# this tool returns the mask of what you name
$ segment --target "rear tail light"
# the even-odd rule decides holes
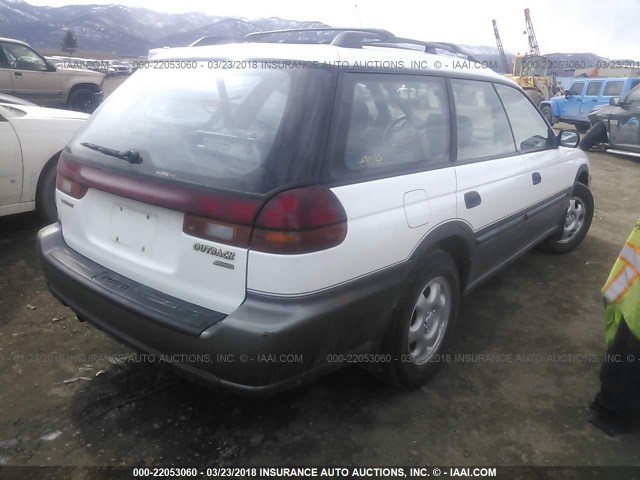
[[[262,203],[261,199],[228,193],[220,193],[142,177],[105,170],[67,159],[63,155],[59,162],[57,182],[57,188],[75,198],[82,198],[90,187],[120,196],[186,213],[183,222],[183,233],[209,240],[270,253],[287,254],[299,254],[331,248],[343,242],[347,232],[347,219],[344,209],[336,196],[326,186],[316,186],[294,189],[278,194],[266,203],[258,215]]]
[[[257,218],[251,240],[251,247],[256,250],[265,252],[283,254],[298,254],[321,250],[333,247],[341,243],[345,239],[347,231],[347,220],[345,211],[338,199],[326,186],[313,186],[286,191],[276,196],[265,205]]]
[[[57,189],[70,196],[77,199],[81,199],[86,193],[89,189],[87,187],[59,173],[58,174],[56,180],[56,185]]]

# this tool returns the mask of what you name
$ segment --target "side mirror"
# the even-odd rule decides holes
[[[44,63],[46,63],[46,71],[49,72],[56,72],[57,70],[55,66],[51,61],[48,60]]]
[[[558,134],[556,138],[558,147],[559,146],[570,148],[574,148],[578,146],[580,139],[579,134],[573,131],[565,130],[561,130]]]
[[[620,97],[611,97],[609,101],[609,105],[613,106],[617,106],[620,105]]]
[[[565,97],[568,98],[572,96],[573,94],[574,93],[570,90],[565,90],[564,93]]]

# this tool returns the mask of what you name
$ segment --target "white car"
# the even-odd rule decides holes
[[[90,115],[79,112],[0,102],[0,216],[37,210],[43,219],[49,223],[57,221],[55,194],[56,168],[61,151]]]
[[[146,68],[137,72],[106,101],[62,154],[59,167],[58,202],[60,222],[40,230],[38,244],[50,291],[84,319],[128,344],[199,377],[249,393],[292,387],[329,369],[356,362],[379,370],[392,382],[406,386],[418,386],[431,376],[452,333],[461,296],[537,244],[556,254],[576,248],[589,230],[594,206],[589,187],[589,163],[574,131],[556,135],[526,94],[513,81],[460,59],[429,54],[432,43],[397,38],[385,31],[335,31],[329,45],[323,36],[320,44],[269,42],[269,34],[253,35],[241,43],[164,50]]]

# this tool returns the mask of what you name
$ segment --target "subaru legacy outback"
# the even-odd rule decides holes
[[[434,371],[453,331],[461,296],[520,255],[538,245],[552,253],[565,253],[576,247],[588,233],[593,213],[587,156],[575,147],[580,137],[573,131],[556,135],[523,91],[510,80],[465,61],[441,54],[447,45],[396,38],[386,31],[322,31],[323,41],[315,44],[272,40],[269,34],[253,35],[235,43],[165,50],[123,84],[88,121],[61,154],[57,179],[58,222],[39,231],[39,248],[49,289],[84,320],[142,352],[170,359],[175,367],[213,383],[251,393],[288,388],[357,358],[394,384],[411,387],[424,383]]]

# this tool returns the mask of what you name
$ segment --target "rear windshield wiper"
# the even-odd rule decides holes
[[[139,152],[130,150],[126,151],[121,151],[86,142],[82,142],[81,145],[87,148],[97,151],[106,155],[112,156],[126,161],[131,164],[140,164],[143,160],[139,153]]]

